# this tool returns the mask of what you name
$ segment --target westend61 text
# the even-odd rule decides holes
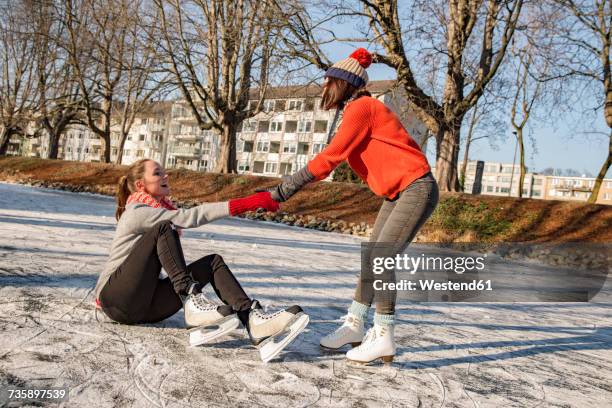
[[[406,280],[401,280],[397,282],[384,282],[381,280],[375,280],[373,284],[374,290],[389,290],[412,291],[418,290],[427,291],[465,291],[484,290],[491,291],[492,289],[491,280],[474,280],[470,282],[455,282],[451,281],[441,282],[437,282],[434,280],[419,280],[417,286],[417,282]]]

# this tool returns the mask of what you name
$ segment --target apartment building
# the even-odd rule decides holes
[[[578,177],[566,177],[546,175],[530,172],[526,172],[522,197],[539,199],[586,201],[591,194],[596,178]],[[518,197],[518,186],[520,174],[520,166],[506,163],[485,162],[483,170],[481,194],[487,195],[508,196]],[[600,189],[597,203],[606,204],[612,204],[612,180],[605,179]],[[466,169],[465,184],[465,192],[472,192],[476,171],[476,161],[469,161]],[[462,168],[462,161],[457,167]]]
[[[149,158],[165,164],[167,151],[167,141],[171,124],[171,114],[174,101],[154,102],[137,115],[126,138],[121,163],[128,165],[143,158]],[[120,135],[117,126],[114,126],[112,131],[111,140],[111,159],[114,163],[117,158],[119,139]]]
[[[263,111],[242,123],[237,136],[237,172],[271,176],[276,176],[290,174],[305,166],[307,162],[327,146],[328,131],[332,123],[335,111],[326,111],[319,108],[321,87],[317,85],[272,88],[268,91],[263,106]],[[427,130],[424,124],[417,119],[413,113],[405,109],[405,100],[401,95],[401,91],[393,87],[395,81],[373,81],[368,84],[369,91],[398,114],[409,133],[420,143],[425,140]]]
[[[191,109],[185,101],[176,101],[172,104],[171,115],[171,122],[169,129],[167,143],[167,154],[164,161],[166,168],[183,168],[196,171],[209,171],[214,168],[219,151],[220,142],[218,133],[213,130],[201,130],[198,125],[195,117],[192,113]]]

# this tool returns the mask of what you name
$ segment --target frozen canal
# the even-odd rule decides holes
[[[548,407],[552,406],[605,407],[612,401],[612,303],[554,303],[498,304],[474,303],[399,305],[396,334],[400,349],[393,366],[358,368],[346,363],[343,354],[322,353],[317,345],[319,337],[334,329],[350,301],[359,268],[359,238],[240,219],[226,219],[186,232],[182,240],[188,263],[208,253],[221,253],[250,295],[272,308],[299,303],[312,318],[308,329],[276,360],[264,366],[241,330],[207,347],[189,348],[181,314],[157,325],[125,326],[95,321],[92,290],[105,259],[114,231],[114,203],[112,199],[0,183],[0,381],[3,387],[70,387],[70,399],[64,406],[135,406],[263,406],[286,407],[320,406],[493,407]]]

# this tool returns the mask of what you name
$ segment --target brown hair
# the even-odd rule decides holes
[[[141,159],[131,165],[128,169],[127,175],[122,176],[119,180],[116,197],[117,205],[115,216],[118,221],[125,210],[127,200],[130,194],[136,191],[135,181],[144,177],[145,167],[145,163],[151,159]]]
[[[341,107],[352,97],[355,99],[364,96],[371,96],[371,93],[364,88],[356,88],[345,80],[333,77],[327,77],[328,85],[324,88],[321,100],[320,107],[321,109],[328,110],[334,108]]]

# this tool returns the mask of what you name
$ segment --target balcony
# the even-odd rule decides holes
[[[202,152],[199,147],[188,147],[182,146],[176,147],[176,146],[170,148],[168,153],[176,157],[194,158],[200,156]]]
[[[199,140],[202,136],[198,134],[192,133],[181,133],[179,134],[175,134],[171,136],[176,140],[185,141],[194,141]]]
[[[239,137],[240,140],[245,141],[254,141],[256,136],[256,132],[242,132]]]
[[[553,186],[553,188],[559,191],[576,192],[592,192],[592,187],[582,185],[562,184],[561,185]]]

